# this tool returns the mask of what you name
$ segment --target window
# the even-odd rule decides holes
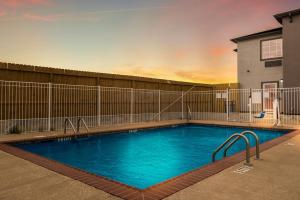
[[[266,59],[281,58],[282,56],[282,38],[280,38],[278,39],[266,40],[261,42],[261,59],[265,60]]]

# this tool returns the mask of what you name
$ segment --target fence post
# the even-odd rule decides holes
[[[130,104],[131,102],[130,111],[130,122],[132,125],[133,121],[133,110],[134,106],[133,108],[134,104],[134,95],[133,91],[134,93],[133,88],[131,88],[131,98],[130,102],[131,100]]]
[[[227,88],[226,102],[226,107],[227,117],[227,121],[229,121],[229,91],[230,93],[229,88]]]
[[[183,112],[184,108],[184,101],[183,96],[184,98],[184,93],[182,90],[181,99],[181,117],[183,121],[184,117],[184,112],[183,114],[184,110]]]
[[[282,105],[281,101],[282,103],[282,97],[283,99],[282,94],[282,89],[284,88],[279,88],[276,92],[277,93],[276,95],[278,99],[278,125],[281,125],[281,111]],[[296,91],[297,91],[295,87],[295,95],[297,94]],[[298,103],[297,103],[296,108],[298,108]],[[299,101],[295,101],[297,102]],[[296,112],[298,112],[297,110]]]
[[[98,118],[97,123],[99,127],[101,124],[101,92],[100,94],[101,90],[100,91],[101,87],[99,86],[98,85],[97,93],[98,93],[97,97],[98,99],[97,104],[98,102],[97,107],[97,120]]]
[[[249,121],[252,122],[252,90],[250,87],[249,92],[250,90],[249,101],[249,119],[250,117]]]
[[[161,112],[160,114],[161,106],[161,99],[160,101],[161,97],[161,92],[159,89],[158,94],[158,111],[159,115],[158,116],[160,122],[161,120]]]
[[[51,119],[52,103],[52,84],[50,83],[48,83],[48,131],[51,131]]]

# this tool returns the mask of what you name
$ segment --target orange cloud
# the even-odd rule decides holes
[[[26,13],[22,16],[24,16],[24,18],[34,21],[38,21],[51,22],[56,20],[56,17],[52,16],[44,16],[28,13]]]
[[[200,83],[227,83],[231,82],[232,83],[237,81],[235,76],[234,67],[226,67],[211,69],[206,68],[197,70],[177,70],[172,67],[153,67],[149,68],[143,67],[125,66],[114,71],[114,73],[128,75],[140,76],[154,78],[158,78],[170,80],[174,80],[191,82]]]
[[[231,71],[229,71],[218,73],[218,75],[216,75],[216,71],[212,70],[211,71],[203,70],[185,71],[181,70],[183,71],[179,71],[175,72],[177,79],[185,81],[203,83],[223,83],[236,82],[235,74]]]
[[[118,68],[117,70],[113,71],[118,74],[130,75],[146,77],[159,78],[166,78],[168,77],[164,75],[167,74],[166,70],[163,69],[165,68],[147,68],[139,66],[124,66],[126,67]]]
[[[67,14],[56,14],[46,15],[42,15],[31,13],[26,13],[22,15],[24,18],[33,21],[52,22],[60,20],[71,21],[75,20],[78,21],[99,21],[101,18],[97,16],[85,14],[71,14],[73,13]]]
[[[210,51],[210,55],[214,56],[215,57],[220,57],[224,55],[231,50],[230,48],[222,47],[213,47],[215,48],[211,48]]]
[[[0,8],[3,10],[0,10],[0,17],[5,15],[9,16],[14,16],[14,17],[18,16],[17,11],[20,9],[26,8],[30,6],[32,7],[35,6],[46,6],[53,5],[53,4],[52,0],[0,0]],[[27,14],[29,16],[26,16],[32,18],[36,18],[39,16],[30,16]]]
[[[187,52],[186,52],[182,50],[177,50],[174,55],[175,59],[177,60],[181,60],[186,58],[187,56]]]
[[[11,8],[17,8],[28,5],[48,5],[52,3],[48,0],[3,0],[2,3],[5,6]]]
[[[6,14],[6,12],[2,10],[0,10],[0,17],[7,15]]]

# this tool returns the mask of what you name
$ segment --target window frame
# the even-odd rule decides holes
[[[260,40],[260,61],[276,60],[284,58],[283,57],[283,40],[282,36],[278,37],[271,38]],[[282,56],[278,57],[270,58],[264,58],[263,60],[262,55],[262,43],[266,41],[276,40],[277,39],[282,39]]]

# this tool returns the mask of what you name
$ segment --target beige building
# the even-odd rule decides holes
[[[237,44],[237,48],[238,80],[241,88],[260,88],[265,89],[283,87],[300,87],[300,42],[300,9],[290,11],[274,15],[275,19],[280,23],[280,27],[232,39],[232,41]]]

